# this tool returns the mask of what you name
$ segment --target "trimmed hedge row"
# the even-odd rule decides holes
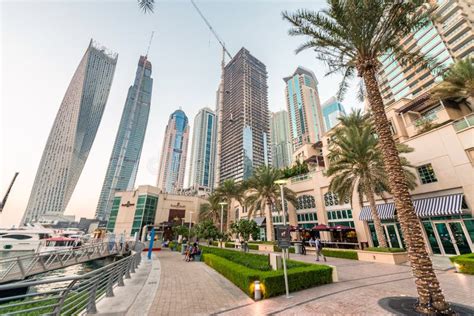
[[[391,248],[373,247],[369,247],[363,250],[367,251],[382,252],[388,252],[392,253],[401,252],[406,252],[406,250],[402,248]]]
[[[345,259],[358,260],[358,254],[356,251],[348,250],[333,250],[325,248],[322,251],[323,255],[329,257],[341,258]]]
[[[474,275],[474,253],[470,253],[472,254],[467,254],[451,257],[450,258],[451,262],[452,262],[457,265],[459,272],[467,274],[471,274]]]
[[[203,253],[204,262],[228,279],[248,295],[253,298],[254,291],[253,284],[255,280],[259,280],[262,286],[262,293],[264,298],[275,296],[285,293],[285,288],[283,270],[271,271],[261,271],[252,269],[212,253]],[[296,291],[332,282],[332,268],[324,265],[315,265],[302,263],[301,266],[288,269],[288,279],[290,291]],[[250,254],[244,254],[247,256]]]

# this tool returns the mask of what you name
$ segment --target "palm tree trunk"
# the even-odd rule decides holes
[[[271,201],[267,201],[265,205],[266,228],[266,237],[267,241],[273,241],[274,239],[274,230],[272,216],[271,209],[272,211],[271,205],[272,205]]]
[[[373,191],[370,185],[371,184],[369,184],[364,192],[369,202],[372,217],[374,224],[376,234],[379,245],[381,247],[387,248],[388,246],[386,238],[384,232],[382,224],[377,212],[375,200]]]
[[[414,209],[394,139],[392,137],[385,111],[383,102],[376,78],[376,69],[369,65],[359,71],[363,78],[374,121],[374,125],[380,141],[386,171],[393,196],[399,220],[408,250],[408,255],[415,280],[417,291],[419,296],[416,308],[419,312],[436,312],[446,314],[451,314],[452,312],[443,294],[438,280],[434,272],[431,259],[427,253],[421,227]]]

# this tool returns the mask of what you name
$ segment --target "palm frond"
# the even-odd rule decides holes
[[[138,1],[138,5],[141,10],[145,13],[153,13],[154,11],[154,0],[136,0]]]

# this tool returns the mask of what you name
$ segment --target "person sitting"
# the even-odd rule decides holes
[[[187,262],[189,262],[190,261],[193,249],[193,246],[189,246],[189,248],[188,246],[185,252],[185,256],[184,260]]]
[[[200,250],[197,243],[194,243],[192,247],[191,246],[190,256],[188,261],[194,261],[195,257],[195,256],[200,254]]]

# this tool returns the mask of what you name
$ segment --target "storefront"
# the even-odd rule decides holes
[[[420,219],[424,229],[424,236],[429,248],[430,252],[435,255],[456,255],[474,252],[474,220],[464,200],[463,196],[460,192],[459,194],[454,194],[417,199],[413,200],[414,207],[417,214]],[[396,211],[394,203],[377,204],[377,211],[382,222],[389,247],[396,248],[404,248],[405,246],[401,229],[396,217]],[[359,219],[367,222],[371,236],[374,247],[379,245],[377,240],[369,206],[364,206],[361,211]]]

